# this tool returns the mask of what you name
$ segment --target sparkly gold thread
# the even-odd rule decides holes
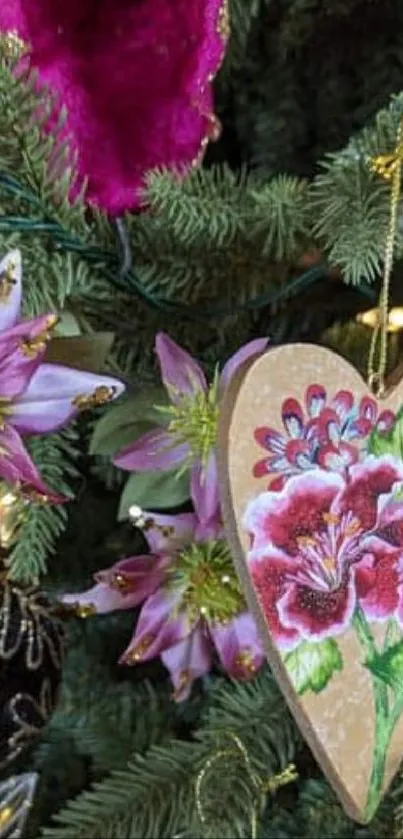
[[[297,779],[298,775],[295,765],[291,763],[280,773],[263,780],[254,772],[248,752],[242,740],[235,734],[229,732],[228,736],[234,745],[219,750],[207,760],[196,778],[195,790],[196,806],[199,818],[203,827],[208,828],[208,823],[203,802],[203,786],[209,773],[217,762],[223,758],[240,756],[243,760],[246,773],[251,782],[255,792],[254,799],[251,804],[250,818],[251,822],[251,839],[257,839],[258,818],[263,807],[267,792],[274,792],[281,787]]]
[[[387,366],[388,342],[388,324],[390,285],[393,267],[396,235],[398,209],[401,193],[401,182],[403,158],[403,118],[399,124],[396,147],[394,153],[375,157],[370,160],[371,170],[387,181],[391,183],[389,225],[385,248],[385,255],[383,277],[379,305],[380,314],[373,333],[369,354],[368,365],[368,384],[379,399],[385,395],[385,377]],[[375,364],[375,357],[379,345],[379,358],[377,370]]]

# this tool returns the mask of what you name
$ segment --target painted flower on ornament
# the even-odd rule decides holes
[[[174,696],[179,701],[186,699],[195,680],[210,671],[215,650],[225,671],[234,678],[250,679],[263,664],[264,655],[253,619],[249,614],[234,571],[229,549],[223,538],[218,518],[204,525],[194,513],[172,516],[151,514],[135,509],[131,518],[144,530],[151,551],[149,555],[131,557],[96,575],[96,585],[85,593],[65,595],[64,602],[78,606],[79,611],[101,613],[119,609],[129,609],[143,603],[133,637],[120,662],[131,665],[160,656],[170,674],[175,690]]]
[[[62,428],[79,410],[104,403],[120,395],[124,388],[121,382],[115,379],[84,372],[56,364],[45,363],[44,358],[58,318],[53,314],[42,315],[32,319],[22,320],[20,316],[22,293],[20,252],[16,250],[8,254],[0,263],[0,477],[11,485],[18,485],[24,493],[56,501],[63,500],[45,485],[23,443],[21,434],[46,434]]]
[[[189,469],[191,474],[191,495],[201,521],[208,521],[217,513],[219,505],[216,452],[220,398],[243,361],[262,353],[267,348],[268,339],[257,339],[243,346],[226,364],[220,374],[216,374],[212,383],[208,386],[203,370],[195,360],[164,333],[158,333],[156,340],[156,351],[160,365],[162,378],[171,404],[161,408],[162,426],[146,433],[128,446],[113,459],[116,466],[131,471],[143,471],[164,470],[177,468],[178,472]]]
[[[365,453],[365,444],[374,428],[383,433],[389,432],[395,418],[393,411],[385,410],[379,413],[376,400],[368,396],[362,397],[357,405],[352,391],[339,391],[329,401],[325,388],[317,383],[308,387],[305,397],[305,411],[298,400],[291,398],[284,400],[282,408],[282,418],[285,434],[268,427],[260,427],[255,430],[255,438],[258,444],[268,451],[269,455],[258,461],[254,467],[254,476],[259,478],[265,475],[276,475],[269,484],[270,488],[281,488],[289,477],[319,467],[333,471],[342,471],[362,458]]]
[[[393,615],[403,624],[403,504],[397,491],[402,489],[403,465],[388,455],[378,459],[370,456],[364,462],[351,466],[347,476],[318,469],[290,478],[282,490],[264,492],[249,504],[244,519],[244,526],[252,539],[247,559],[253,583],[273,639],[281,650],[293,649],[302,640],[317,641],[339,635],[347,629],[358,605],[370,621],[384,621]]]

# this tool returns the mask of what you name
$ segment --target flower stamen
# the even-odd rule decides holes
[[[201,460],[203,467],[207,465],[210,454],[216,443],[217,437],[219,412],[218,391],[219,374],[217,369],[212,385],[207,392],[195,388],[191,394],[181,394],[168,406],[158,406],[159,410],[169,417],[168,430],[174,441],[173,445],[184,443],[188,444],[189,452],[185,469],[197,461]]]
[[[208,542],[194,543],[182,551],[178,553],[172,571],[171,578],[168,583],[172,588],[182,590],[182,594],[178,608],[187,612],[190,623],[194,623],[202,617],[206,620],[213,623],[226,624],[234,617],[246,609],[246,604],[234,571],[229,546],[222,540]]]

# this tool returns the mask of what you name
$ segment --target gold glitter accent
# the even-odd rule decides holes
[[[117,390],[116,386],[108,387],[104,385],[101,385],[96,388],[92,394],[84,395],[83,394],[75,396],[72,401],[72,405],[81,411],[87,410],[92,408],[101,406],[113,400],[116,394]]]
[[[31,487],[21,487],[21,493],[27,498],[35,503],[42,505],[47,505],[50,501],[49,496],[41,493],[35,489]]]
[[[4,486],[0,490],[0,547],[4,549],[8,549],[14,541],[18,530],[24,519],[25,515],[25,509],[23,500],[21,494],[14,493]]]
[[[172,698],[176,700],[180,696],[183,689],[187,687],[191,680],[191,675],[189,670],[185,669],[179,673],[178,685],[177,688],[173,691]]]
[[[235,658],[235,665],[248,674],[253,675],[257,672],[257,668],[251,652],[248,648],[240,651]]]
[[[0,829],[4,827],[10,820],[11,822],[11,818],[14,814],[14,810],[10,807],[5,807],[1,809],[0,810]]]
[[[77,603],[72,604],[74,611],[76,616],[82,619],[86,619],[93,616],[97,613],[96,607],[92,604],[81,604],[77,602]]]
[[[45,350],[52,336],[52,332],[58,321],[58,317],[55,315],[49,315],[46,321],[46,325],[44,330],[32,339],[27,339],[20,342],[19,347],[24,356],[34,359]]]
[[[15,276],[15,271],[16,267],[13,262],[9,262],[3,271],[0,275],[0,303],[6,303],[10,296],[11,292],[13,288],[16,284],[17,280]]]
[[[175,532],[175,528],[170,525],[160,525],[151,517],[146,518],[143,510],[137,505],[133,505],[129,510],[129,517],[133,524],[140,529],[146,532],[155,529],[158,533],[159,531],[164,538],[170,538],[174,536]]]
[[[125,663],[129,665],[134,664],[139,662],[150,647],[154,641],[154,636],[150,634],[145,636],[126,656],[125,659]]]
[[[127,577],[123,574],[119,572],[114,573],[110,582],[111,587],[116,589],[123,594],[128,593],[133,587]]]
[[[227,41],[229,39],[231,32],[230,26],[230,22],[229,5],[228,0],[223,0],[222,4],[219,11],[217,26],[216,28],[217,34],[221,37],[223,41]]]
[[[198,115],[207,119],[210,124],[206,133],[201,139],[198,153],[194,157],[190,165],[192,169],[198,168],[202,162],[209,140],[216,141],[220,135],[221,129],[219,120],[214,113],[206,114],[202,111],[201,101],[205,86],[203,84],[200,89],[200,101],[197,100],[192,103],[194,109]],[[210,72],[207,76],[207,83],[211,85],[222,64],[225,54],[227,43],[230,36],[230,22],[229,5],[228,0],[223,0],[220,7],[216,23],[216,33],[221,40],[222,44],[222,52],[218,62],[214,73]]]

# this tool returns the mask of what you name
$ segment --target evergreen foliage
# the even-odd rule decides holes
[[[369,157],[393,150],[398,122],[403,113],[403,10],[392,0],[231,0],[232,34],[227,56],[216,86],[223,129],[222,139],[210,148],[203,168],[187,176],[162,170],[148,174],[145,188],[149,211],[112,223],[99,213],[87,211],[81,187],[70,201],[75,166],[63,133],[63,118],[49,91],[39,91],[34,74],[25,69],[17,71],[6,44],[0,46],[0,252],[18,245],[23,253],[25,310],[28,315],[51,310],[73,312],[84,334],[105,329],[116,333],[108,367],[128,381],[129,398],[150,391],[155,382],[154,332],[164,328],[203,361],[209,373],[244,341],[266,333],[276,342],[291,340],[321,341],[347,355],[364,374],[370,333],[354,322],[357,312],[375,304],[388,220],[388,187],[369,170]],[[42,740],[23,765],[39,770],[41,781],[29,828],[31,839],[154,837],[250,836],[256,790],[238,754],[215,763],[204,784],[206,827],[201,824],[196,805],[196,781],[207,761],[239,737],[258,776],[264,780],[295,761],[299,780],[258,801],[258,837],[270,839],[376,839],[402,835],[403,780],[399,777],[373,823],[366,828],[354,826],[344,814],[300,737],[268,668],[248,685],[229,682],[215,670],[182,707],[172,703],[164,669],[157,662],[132,669],[116,665],[120,650],[128,643],[135,615],[125,614],[69,623],[69,641],[61,701]],[[132,528],[117,520],[121,479],[108,461],[109,449],[87,458],[94,421],[85,419],[67,432],[30,441],[35,462],[50,485],[76,501],[60,508],[32,505],[10,558],[12,577],[25,582],[42,577],[45,588],[54,593],[90,585],[93,572],[138,549]],[[132,265],[122,265],[122,233],[130,242]],[[392,299],[400,303],[400,262],[396,264]],[[403,228],[400,207],[397,254],[403,255]],[[391,368],[399,355],[399,340],[391,344]],[[51,119],[54,130],[46,135],[40,128]]]

